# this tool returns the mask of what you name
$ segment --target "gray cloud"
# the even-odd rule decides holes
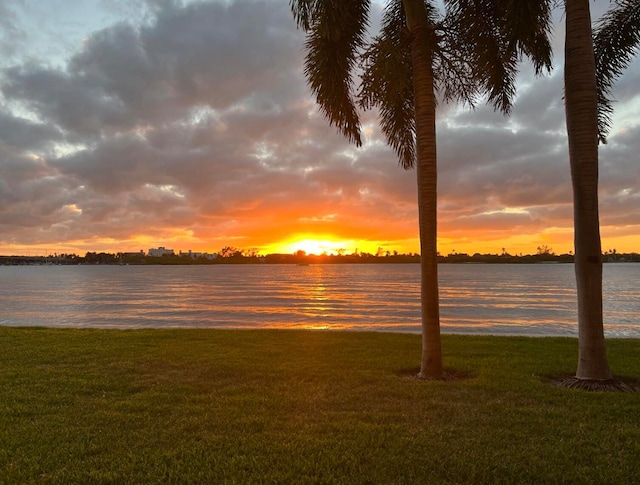
[[[40,124],[24,118],[19,118],[4,110],[0,109],[0,143],[18,150],[37,150],[41,149],[49,143],[53,141],[58,141],[62,139],[62,133],[57,129],[49,125]]]
[[[367,141],[361,149],[349,144],[316,110],[303,79],[303,35],[296,29],[286,2],[257,1],[215,2],[140,1],[131,4],[118,0],[101,0],[111,13],[128,12],[129,18],[89,34],[59,69],[33,60],[3,68],[0,86],[8,107],[0,112],[0,227],[4,244],[52,244],[62,241],[84,241],[87,246],[104,240],[129,241],[141,236],[170,241],[176,232],[191,235],[193,243],[247,246],[267,234],[274,241],[290,237],[296,232],[336,234],[343,238],[400,241],[417,238],[415,172],[399,169],[395,155],[383,142],[374,112],[363,115]],[[450,105],[440,106],[438,129],[440,228],[452,241],[502,241],[507,233],[535,235],[551,227],[571,228],[571,191],[564,121],[561,68],[548,77],[534,79],[526,66],[521,76],[522,86],[510,119],[480,105],[475,111]],[[603,224],[610,233],[633,232],[638,225],[640,126],[628,112],[617,121],[607,146],[601,148],[601,195]],[[637,101],[640,72],[635,64],[616,86],[618,105],[631,106]]]
[[[301,37],[281,11],[264,2],[236,2],[227,6],[220,3],[195,3],[183,8],[170,4],[159,10],[157,18],[151,25],[138,28],[123,22],[92,34],[87,40],[82,50],[71,58],[65,72],[33,64],[18,66],[6,70],[2,91],[6,98],[24,103],[43,117],[81,135],[97,135],[103,132],[127,131],[140,124],[167,122],[183,116],[194,106],[207,105],[215,109],[224,109],[247,100],[251,105],[266,97],[271,100],[302,92],[299,68]]]
[[[20,49],[27,37],[25,31],[20,27],[15,10],[8,0],[0,0],[0,54],[5,58],[12,58],[19,53]]]

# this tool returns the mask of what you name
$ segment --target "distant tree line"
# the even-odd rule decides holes
[[[190,257],[185,254],[164,255],[159,257],[149,256],[142,253],[122,253],[88,252],[83,256],[72,254],[57,254],[46,256],[0,256],[0,265],[175,265],[256,264],[298,264],[302,265],[313,264],[381,264],[420,263],[420,255],[416,253],[401,254],[396,251],[379,251],[375,254],[357,251],[351,254],[308,254],[304,251],[300,250],[292,254],[274,254],[260,255],[257,249],[246,250],[230,247],[226,247],[217,253],[215,258],[202,256]],[[544,263],[574,263],[574,255],[570,253],[558,254],[546,246],[539,246],[535,254],[509,254],[504,248],[500,254],[480,253],[468,254],[453,251],[447,255],[438,254],[437,259],[438,263],[466,264],[521,264]],[[614,249],[603,253],[603,262],[640,262],[640,254],[635,252],[629,253],[619,253]]]

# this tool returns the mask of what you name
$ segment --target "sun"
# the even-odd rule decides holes
[[[317,255],[337,253],[341,251],[348,252],[348,248],[343,241],[339,241],[324,239],[305,238],[305,239],[294,240],[282,246],[287,249],[282,252],[289,253],[294,253],[298,251],[303,251],[307,254],[313,254]]]
[[[357,252],[366,252],[375,253],[380,244],[375,241],[348,239],[343,239],[330,235],[299,234],[285,240],[263,248],[268,253],[293,254],[299,251],[304,251],[307,255],[338,254],[351,254]]]

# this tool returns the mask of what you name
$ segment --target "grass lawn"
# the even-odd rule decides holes
[[[548,377],[574,373],[577,362],[576,339],[443,335],[445,366],[471,378],[455,381],[420,381],[406,377],[408,371],[417,372],[421,336],[400,334],[294,331],[33,329],[0,327],[0,484],[42,483],[73,484],[217,483],[348,484],[531,483],[619,484],[640,482],[640,393],[592,393],[553,387]],[[617,377],[640,380],[640,340],[608,340],[610,363]]]

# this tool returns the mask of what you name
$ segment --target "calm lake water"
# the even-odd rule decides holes
[[[127,328],[152,327],[285,328],[368,330],[400,332],[420,332],[419,266],[415,264],[309,265],[119,266],[0,266],[0,325],[29,326]],[[499,265],[446,265],[439,265],[442,331],[446,333],[545,335],[577,335],[577,314],[573,264]],[[604,295],[605,331],[608,336],[640,338],[640,264],[617,263],[604,265]]]

